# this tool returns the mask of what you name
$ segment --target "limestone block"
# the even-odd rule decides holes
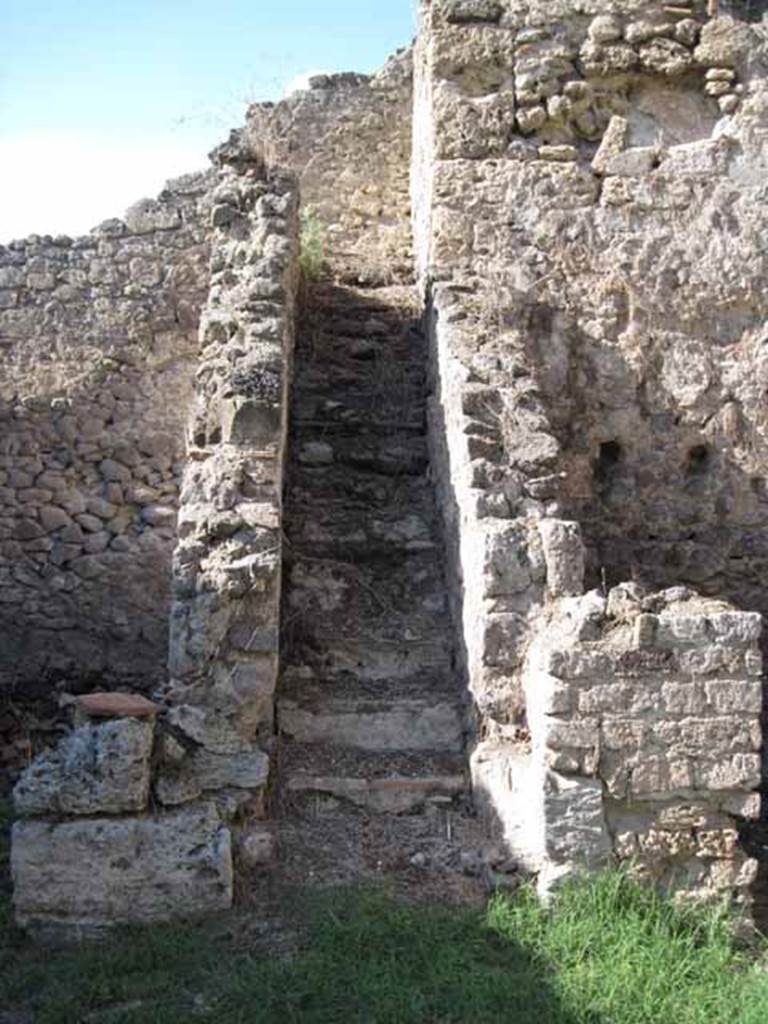
[[[622,43],[599,44],[589,39],[582,48],[580,55],[581,64],[586,74],[604,76],[632,71],[636,66],[639,59],[633,47]]]
[[[740,102],[740,97],[734,94],[726,94],[719,98],[718,102],[721,112],[726,115],[733,114],[738,109]]]
[[[761,763],[759,753],[737,753],[722,758],[716,763],[699,770],[698,775],[698,782],[700,787],[716,791],[738,789],[756,789],[761,783]]]
[[[307,443],[302,445],[299,454],[299,462],[306,466],[330,466],[334,459],[334,451],[332,446],[326,441],[307,441]]]
[[[547,572],[547,587],[551,596],[556,597],[581,595],[584,589],[585,551],[578,523],[561,520],[545,519],[540,521],[539,526]]]
[[[511,854],[530,870],[539,871],[544,855],[544,832],[542,783],[541,774],[530,753],[518,745],[485,740],[476,745],[470,758],[473,798],[484,819],[500,829]]]
[[[266,785],[269,774],[269,756],[256,747],[233,754],[217,754],[201,749],[190,754],[177,766],[162,767],[156,783],[157,798],[165,805],[172,806],[195,800],[203,794],[230,788],[254,791]]]
[[[545,832],[545,846],[548,856],[556,863],[567,863],[577,867],[595,868],[606,862],[611,852],[611,841],[607,830],[603,809],[602,784],[595,780],[570,778],[548,771],[543,781]]]
[[[627,27],[624,34],[627,41],[633,45],[645,43],[658,37],[673,35],[674,23],[658,16],[639,19],[630,23]]]
[[[484,622],[483,645],[483,663],[490,666],[511,669],[518,665],[524,653],[524,646],[528,630],[525,618],[515,613],[487,614]]]
[[[654,725],[654,736],[671,751],[693,757],[703,759],[711,756],[726,755],[733,751],[749,752],[759,750],[762,738],[757,718],[740,716],[704,716],[661,720]]]
[[[538,159],[558,162],[571,162],[578,159],[578,152],[577,148],[571,145],[561,144],[563,145],[543,145],[538,148]]]
[[[14,884],[14,903],[18,924],[43,939],[91,937],[112,926],[147,924],[226,910],[232,903],[232,866],[230,833],[222,824],[212,804],[155,817],[89,819],[63,823],[39,820],[16,822],[12,834],[11,868]]]
[[[459,24],[471,22],[498,22],[503,12],[503,4],[498,0],[445,0],[445,17],[447,22]]]
[[[752,44],[753,36],[749,26],[729,16],[722,16],[711,20],[702,27],[699,43],[694,52],[694,58],[698,64],[706,67],[731,68],[735,67],[747,52]]]
[[[597,151],[592,162],[592,169],[598,174],[605,174],[609,160],[619,155],[625,148],[628,132],[628,122],[626,118],[614,115],[610,120]]]
[[[53,751],[41,754],[22,775],[14,790],[14,800],[17,812],[23,816],[58,814],[66,815],[111,814],[138,811],[146,808],[150,782],[150,761],[153,739],[153,722],[146,719],[117,719],[103,724],[82,726],[63,739]]]
[[[531,107],[523,107],[519,109],[516,114],[516,119],[518,127],[521,133],[528,135],[533,133],[541,129],[547,121],[547,113],[543,106],[536,105]]]
[[[623,30],[621,20],[615,16],[610,15],[600,15],[594,18],[590,24],[588,31],[588,35],[590,39],[597,43],[607,43],[614,42],[621,39]]]
[[[657,38],[639,48],[639,58],[641,67],[645,70],[654,73],[671,77],[675,77],[686,73],[693,65],[693,60],[690,50],[682,44],[671,39]]]
[[[219,710],[215,711],[191,704],[178,704],[170,709],[167,716],[168,723],[194,744],[212,753],[228,755],[238,754],[244,747],[242,738],[227,716],[221,714]]]
[[[463,743],[461,714],[455,703],[446,700],[412,699],[402,698],[395,702],[383,702],[364,697],[324,699],[321,693],[307,691],[307,696],[302,701],[283,698],[278,703],[278,719],[280,731],[301,743],[327,743],[331,745],[376,751],[395,750],[461,750]]]
[[[268,864],[274,858],[276,845],[274,834],[268,829],[263,826],[252,825],[242,831],[238,839],[237,848],[237,859],[242,866],[252,869]]]
[[[631,770],[630,787],[631,794],[640,799],[666,798],[675,793],[684,793],[694,786],[694,776],[690,762],[686,759],[671,759],[665,755],[643,755]]]
[[[674,32],[675,38],[686,46],[693,47],[698,42],[700,31],[700,24],[694,18],[684,18],[677,23]]]
[[[706,712],[708,701],[708,695],[703,683],[697,682],[676,682],[671,681],[663,683],[661,690],[665,709],[669,713],[675,715],[700,715]],[[728,707],[723,710],[730,710]]]
[[[476,102],[451,89],[441,88],[436,91],[435,104],[436,138],[436,156],[440,159],[481,159],[503,155],[512,140],[515,121],[515,96],[510,88],[494,94],[488,102]]]
[[[349,802],[377,813],[401,814],[414,812],[433,799],[452,799],[465,791],[467,781],[460,775],[440,775],[424,777],[390,776],[379,778],[358,778],[314,776],[303,772],[291,776],[287,782],[288,791],[299,794],[320,794]]]
[[[478,538],[483,547],[483,577],[485,581],[485,597],[493,597],[516,594],[526,590],[533,582],[542,582],[546,571],[539,535],[524,520],[509,524],[496,524],[486,526]]]
[[[744,890],[753,885],[758,877],[759,861],[752,858],[748,858],[741,852],[737,857],[726,860],[715,860],[709,866],[706,880],[709,887],[714,893],[720,893],[737,890]]]
[[[757,612],[724,611],[707,615],[708,627],[716,642],[726,645],[731,645],[739,647],[746,645],[757,644],[762,634],[762,615]]]
[[[525,676],[525,689],[528,708],[529,718],[540,715],[567,715],[572,711],[574,706],[575,688],[565,683],[561,680],[542,671],[534,671],[528,670]]]
[[[546,667],[548,671],[562,679],[591,679],[598,680],[607,676],[614,668],[613,661],[609,652],[604,650],[584,648],[563,649],[549,650],[546,660]]]
[[[600,735],[597,719],[559,719],[546,717],[540,725],[540,733],[537,739],[545,746],[552,749],[596,749],[599,743]]]
[[[705,83],[704,91],[706,95],[716,98],[727,94],[731,91],[732,87],[728,81],[715,79]]]
[[[763,699],[763,687],[760,681],[753,680],[719,681],[707,681],[704,685],[707,700],[717,714],[726,714],[740,711],[757,715],[761,714]]]
[[[279,405],[249,398],[234,398],[222,403],[221,418],[222,439],[226,443],[265,447],[279,442],[282,428],[282,412]]]
[[[691,174],[713,176],[727,173],[729,161],[732,151],[731,145],[727,139],[707,140],[673,146],[667,150],[661,163],[661,169],[667,174]]]
[[[656,146],[648,147],[633,147],[610,157],[605,161],[604,170],[605,176],[632,177],[650,173],[658,163],[659,157],[659,151]]]
[[[181,219],[179,210],[152,199],[143,199],[132,206],[126,211],[125,222],[130,232],[137,234],[144,234],[159,230],[168,230],[178,227]]]

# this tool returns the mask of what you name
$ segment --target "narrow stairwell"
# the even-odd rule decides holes
[[[291,443],[284,507],[285,543],[282,668],[277,704],[279,743],[276,810],[287,854],[299,878],[304,868],[317,880],[352,880],[434,866],[458,867],[461,832],[476,826],[469,810],[465,757],[465,724],[444,575],[444,553],[429,468],[426,431],[426,344],[417,321],[412,288],[401,286],[365,289],[316,283],[300,317],[292,398]]]

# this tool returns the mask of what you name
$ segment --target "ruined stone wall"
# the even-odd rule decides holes
[[[221,169],[221,179],[213,191],[211,291],[200,323],[201,351],[189,437],[188,461],[181,489],[178,545],[174,557],[170,657],[169,718],[183,740],[195,748],[192,756],[164,770],[157,793],[163,803],[174,805],[196,798],[203,790],[237,790],[246,801],[266,785],[273,728],[273,696],[277,679],[282,548],[281,508],[298,268],[298,192],[291,176],[267,173],[240,149]]]
[[[523,659],[530,640],[545,628],[551,600],[579,592],[573,571],[580,526],[587,544],[587,582],[611,584],[630,577],[656,587],[686,582],[759,611],[766,605],[761,583],[765,505],[764,400],[760,352],[763,331],[765,111],[764,30],[739,8],[712,19],[703,4],[497,2],[493,0],[435,0],[422,4],[422,27],[416,53],[414,187],[418,266],[428,299],[437,386],[433,435],[442,470],[440,483],[454,554],[455,606],[462,617],[468,679],[479,709],[476,773],[483,774],[501,752],[530,751],[531,729]]]
[[[316,212],[324,254],[338,273],[350,275],[354,283],[385,284],[413,277],[409,207],[409,170],[411,147],[412,57],[409,49],[393,56],[379,73],[371,76],[357,74],[323,75],[312,78],[309,86],[277,104],[256,104],[249,109],[244,135],[249,144],[265,155],[267,161],[298,172],[303,206]]]
[[[188,426],[188,450],[179,503],[178,543],[174,554],[169,684],[162,704],[123,694],[90,694],[74,699],[75,728],[27,767],[13,791],[18,820],[11,839],[16,920],[38,938],[53,940],[91,937],[116,924],[142,924],[228,909],[233,899],[233,859],[243,851],[243,825],[263,816],[273,737],[272,696],[276,682],[281,568],[281,496],[297,270],[298,199],[293,178],[268,172],[246,152],[230,144],[217,152],[218,168],[210,195],[211,283],[200,324],[200,353]],[[249,833],[258,852],[270,841],[267,832]]]
[[[176,509],[184,455],[184,427],[191,398],[197,350],[197,322],[208,285],[207,194],[211,176],[200,173],[172,181],[158,199],[139,202],[120,220],[107,221],[82,239],[32,237],[0,248],[0,350],[4,369],[0,381],[0,625],[0,687],[18,686],[21,695],[43,694],[57,680],[150,687],[164,676],[168,631],[170,563],[175,540]]]
[[[524,681],[534,742],[527,778],[536,777],[535,793],[522,787],[516,798],[528,797],[540,815],[535,851],[543,890],[575,864],[608,864],[612,854],[631,861],[636,876],[700,898],[729,891],[748,904],[758,865],[739,844],[739,827],[759,814],[762,684],[762,660],[758,647],[762,626],[760,614],[739,612],[724,603],[700,598],[680,587],[649,595],[632,585],[622,585],[605,597],[593,592],[581,598],[560,600],[529,651]]]

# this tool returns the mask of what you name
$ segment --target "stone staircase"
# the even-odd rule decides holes
[[[277,813],[284,826],[342,834],[347,842],[375,816],[399,851],[418,858],[425,839],[453,837],[452,820],[468,820],[463,699],[454,668],[453,640],[443,571],[444,555],[433,490],[429,480],[426,429],[426,344],[417,324],[412,289],[404,286],[365,289],[316,284],[300,315],[291,412],[291,441],[284,506],[285,544],[282,670],[277,707],[279,735]]]

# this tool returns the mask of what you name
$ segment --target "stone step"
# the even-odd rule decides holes
[[[346,349],[335,339],[320,349],[316,349],[313,360],[304,360],[295,370],[293,386],[294,394],[300,397],[313,394],[326,396],[330,392],[365,395],[407,391],[424,392],[426,380],[426,370],[423,358],[414,359],[405,347],[393,342],[397,347],[385,352],[382,348],[384,342],[370,342],[366,339],[348,339]],[[354,353],[371,353],[366,358]]]
[[[338,748],[319,747],[290,742],[284,745],[280,755],[280,774],[283,796],[287,798],[295,809],[313,814],[333,812],[346,805],[379,814],[396,814],[411,813],[421,810],[427,805],[446,808],[456,805],[456,801],[469,793],[465,762],[459,754],[408,754],[387,752],[383,755]]]
[[[369,432],[416,430],[426,432],[426,416],[427,394],[424,387],[416,386],[409,389],[396,389],[360,391],[351,392],[330,388],[324,391],[302,391],[297,389],[294,395],[292,417],[294,428],[305,429],[312,425],[317,432],[333,425],[358,426]]]
[[[395,286],[389,288],[337,287],[327,285],[316,290],[312,296],[311,305],[313,316],[310,322],[304,322],[302,334],[311,338],[319,328],[329,329],[341,334],[354,334],[362,330],[368,335],[387,334],[398,328],[419,331],[414,288]]]
[[[343,559],[323,558],[294,550],[289,538],[286,547],[286,597],[284,621],[287,629],[298,627],[300,639],[315,649],[324,643],[324,639],[373,644],[378,640],[390,646],[394,643],[441,645],[447,654],[437,660],[442,664],[447,664],[451,629],[446,590],[437,551],[402,552],[377,560],[365,559],[354,563],[347,554]]]
[[[309,482],[318,479],[319,473],[332,474],[335,468],[339,482],[346,490],[347,480],[354,481],[358,478],[336,467],[351,467],[357,472],[389,477],[424,475],[428,465],[427,439],[420,433],[416,435],[386,428],[375,434],[367,425],[364,431],[352,423],[328,424],[322,431],[296,422],[292,431],[292,454],[294,461],[291,477],[299,473]],[[375,487],[377,481],[373,480],[369,483]]]
[[[336,462],[319,472],[313,467],[293,466],[286,482],[285,499],[291,508],[301,513],[308,509],[328,508],[365,512],[376,515],[393,515],[404,510],[432,518],[436,517],[437,510],[432,486],[425,475],[413,473],[381,473],[366,469],[356,469],[351,473],[349,465]],[[354,445],[349,443],[350,456],[354,450]]]
[[[295,657],[302,659],[301,663],[309,666],[315,674],[329,679],[352,676],[364,682],[392,684],[416,679],[423,675],[449,675],[453,669],[447,630],[432,638],[408,642],[401,639],[388,640],[372,635],[324,633],[322,627],[315,628],[300,641],[290,645]],[[360,625],[353,619],[350,627],[359,631]]]
[[[330,558],[354,558],[356,565],[365,560],[379,559],[396,551],[405,553],[433,550],[436,546],[434,523],[416,514],[382,516],[363,511],[324,507],[315,516],[310,512],[294,513],[287,535],[295,553]]]
[[[369,335],[363,332],[357,332],[347,335],[334,331],[320,329],[319,333],[306,341],[306,358],[297,369],[297,375],[302,376],[305,367],[314,372],[316,363],[326,363],[331,367],[337,366],[356,370],[358,374],[372,372],[381,364],[398,364],[424,375],[426,363],[426,341],[423,336],[410,330],[398,330],[386,335]],[[302,354],[301,341],[296,351]]]
[[[300,438],[304,440],[342,438],[359,439],[367,443],[387,442],[397,435],[420,438],[426,444],[426,406],[404,417],[394,419],[389,416],[364,416],[360,411],[344,407],[342,403],[332,403],[335,408],[329,411],[322,411],[317,415],[300,415],[296,412],[292,415],[290,434],[292,439]]]
[[[392,698],[387,694],[377,698],[370,696],[336,695],[327,688],[307,686],[301,694],[282,695],[277,702],[278,733],[302,743],[355,748],[370,751],[462,751],[464,744],[462,715],[458,702],[442,695]]]

